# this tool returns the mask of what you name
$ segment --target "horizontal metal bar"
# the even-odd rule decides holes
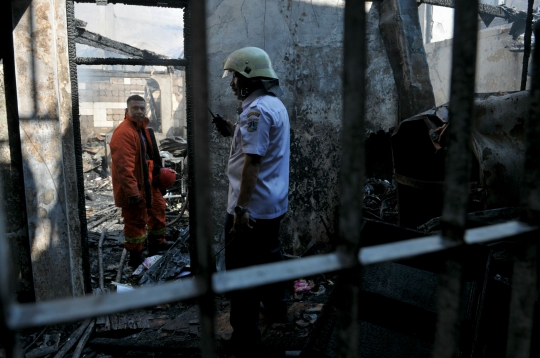
[[[458,246],[459,244],[444,239],[439,235],[418,238],[362,248],[359,254],[360,263],[364,266],[384,262],[400,260],[417,256],[441,251]],[[539,228],[517,221],[510,222],[466,230],[464,240],[466,244],[482,244],[499,240],[533,231]]]
[[[127,65],[158,66],[179,66],[183,67],[187,66],[188,61],[185,59],[146,59],[124,58],[101,58],[81,57],[77,57],[74,62],[78,65]]]
[[[335,251],[334,253],[314,256],[298,259],[255,266],[216,273],[213,277],[213,288],[216,293],[222,293],[284,281],[309,276],[345,269],[351,267],[351,261],[347,259]]]
[[[175,282],[160,284],[158,289],[154,286],[138,288],[132,291],[112,294],[87,296],[82,297],[61,299],[52,301],[24,304],[15,304],[11,306],[8,319],[8,325],[10,329],[15,330],[68,322],[73,322],[88,318],[95,317],[137,309],[194,298],[202,294],[202,288],[198,284],[197,279],[186,279]]]
[[[9,307],[8,327],[14,330],[81,320],[88,318],[137,309],[199,297],[203,294],[203,286],[198,284],[197,279],[186,279],[176,282],[159,284],[159,294],[156,294],[156,287],[142,287],[131,292],[97,296],[90,296],[29,304],[14,304]],[[335,252],[329,254],[313,256],[305,258],[238,269],[213,274],[212,285],[214,292],[223,293],[314,275],[348,269],[355,263]],[[459,245],[447,242],[437,235],[362,248],[359,255],[360,263],[364,266],[383,262],[394,261],[440,251]],[[539,228],[516,221],[467,230],[465,237],[465,244],[482,244],[507,238],[536,230]]]

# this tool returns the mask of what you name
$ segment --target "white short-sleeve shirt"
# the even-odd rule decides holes
[[[237,204],[240,187],[241,174],[244,162],[244,154],[254,154],[262,157],[256,186],[248,206],[250,216],[256,219],[271,219],[276,218],[286,213],[288,208],[289,167],[290,145],[290,129],[289,118],[285,106],[278,98],[262,89],[254,92],[245,99],[242,104],[243,110],[235,127],[228,167],[229,189],[227,212],[234,215],[234,208]]]

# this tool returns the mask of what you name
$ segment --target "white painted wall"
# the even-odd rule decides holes
[[[508,49],[514,42],[508,32],[512,25],[503,25],[505,26],[485,29],[479,32],[477,65],[476,88],[477,93],[516,91],[520,89],[523,53],[512,52]],[[440,42],[425,44],[425,48],[430,69],[430,74],[435,94],[436,104],[440,105],[449,101],[452,46],[452,39]]]

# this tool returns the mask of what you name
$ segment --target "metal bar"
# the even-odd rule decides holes
[[[533,242],[532,244],[522,243],[518,249],[515,259],[512,277],[512,289],[510,305],[510,314],[508,332],[508,340],[506,353],[506,357],[511,358],[527,358],[532,357],[531,350],[534,310],[535,302],[537,297],[538,281],[537,269],[538,251],[538,242]]]
[[[362,248],[359,255],[360,263],[364,266],[391,261],[401,260],[431,253],[439,252],[459,246],[459,243],[446,240],[440,235],[436,235],[426,237],[418,238]],[[530,226],[519,221],[512,221],[510,222],[466,230],[464,242],[469,245],[476,244],[483,244],[504,239],[534,231],[538,229],[536,226]]]
[[[337,288],[341,303],[338,308],[336,320],[338,330],[336,340],[336,357],[358,357],[359,318],[360,268],[358,264],[357,256],[360,249],[360,238],[362,219],[363,188],[365,171],[364,140],[365,133],[364,122],[365,107],[366,25],[365,1],[346,1],[344,15],[344,38],[343,47],[344,51],[343,90],[342,147],[341,170],[341,185],[339,227],[340,246],[337,251],[347,267],[352,267],[352,270],[343,273],[340,277]]]
[[[442,235],[450,240],[459,241],[463,239],[468,200],[471,165],[471,133],[474,104],[474,92],[477,45],[477,36],[478,0],[457,0],[454,24],[454,44],[460,44],[453,47],[451,91],[449,109],[448,149],[446,155],[446,166],[444,188],[444,201],[442,217],[443,230]]]
[[[187,66],[188,61],[185,59],[146,59],[124,58],[100,58],[80,57],[75,58],[75,63],[78,65],[128,65],[159,66],[178,66],[182,67]]]
[[[128,292],[94,296],[86,296],[69,299],[61,299],[30,304],[15,304],[11,306],[8,319],[8,325],[10,329],[15,330],[61,323],[74,322],[88,318],[117,313],[173,302],[195,298],[201,295],[202,290],[197,279],[159,284],[159,294],[156,294],[156,287],[144,287]]]
[[[82,257],[82,263],[85,293],[92,293],[90,260],[88,240],[88,233],[86,211],[86,198],[84,186],[84,177],[82,157],[82,150],[79,109],[78,78],[77,66],[74,61],[76,57],[75,30],[74,4],[72,0],[66,1],[67,28],[68,42],[69,65],[71,85],[72,121],[74,140],[76,176],[78,199],[78,207],[80,224]]]
[[[0,344],[6,351],[7,357],[13,357],[17,358],[22,356],[22,352],[18,343],[18,337],[17,333],[9,329],[9,316],[13,306],[16,304],[15,295],[15,284],[13,281],[16,275],[13,269],[12,255],[10,253],[10,246],[6,235],[1,235],[0,240],[0,325],[0,329],[3,333],[0,337]],[[4,234],[5,230],[4,219],[5,215],[3,203],[3,199],[2,186],[0,185],[0,215],[0,233]]]
[[[91,296],[30,304],[15,304],[10,308],[9,328],[15,330],[74,321],[124,311],[143,308],[166,303],[196,298],[204,293],[203,286],[199,286],[194,280],[181,280],[183,281],[160,284],[160,295],[155,295],[155,288],[145,287],[130,292],[112,295]],[[212,281],[213,290],[218,294],[285,281],[293,279],[348,269],[357,265],[346,255],[336,252],[329,254],[312,256],[300,259],[243,268],[213,274]],[[443,251],[460,244],[450,245],[438,235],[392,243],[362,248],[359,255],[360,262],[363,266],[414,257],[430,253]],[[465,244],[483,244],[539,230],[538,226],[532,226],[516,221],[467,230]],[[1,284],[0,289],[6,289]]]
[[[471,167],[471,133],[474,104],[474,91],[477,47],[478,5],[478,0],[455,0],[455,7],[451,89],[451,93],[449,109],[450,124],[446,157],[446,164],[444,188],[444,201],[441,222],[443,239],[451,244],[462,243],[464,239]],[[464,265],[463,258],[458,254],[447,260],[440,275],[440,280],[437,300],[438,316],[433,356],[439,358],[459,358],[460,352],[461,318],[462,294],[465,284],[463,278]]]
[[[522,91],[526,89],[528,68],[529,64],[529,60],[531,51],[532,29],[533,25],[533,10],[534,0],[529,0],[528,5],[526,21],[526,25],[524,39],[524,50],[522,71],[521,86],[520,88]]]
[[[533,57],[533,68],[531,80],[531,99],[527,124],[527,146],[525,162],[525,174],[523,198],[522,200],[529,207],[527,221],[532,223],[537,222],[540,218],[540,141],[537,139],[540,138],[540,46],[535,46]],[[534,28],[535,38],[540,38],[540,21],[537,21]]]
[[[213,226],[208,223],[208,219],[212,217],[211,209],[212,205],[210,191],[211,184],[210,180],[211,176],[208,139],[209,131],[209,122],[207,118],[208,83],[206,24],[206,1],[194,0],[189,3],[192,18],[191,27],[192,58],[193,68],[193,101],[194,107],[193,140],[194,160],[190,163],[194,172],[194,198],[196,203],[194,215],[196,224],[194,228],[196,232],[197,248],[197,265],[194,272],[200,277],[199,281],[203,294],[199,299],[201,331],[201,353],[203,358],[210,358],[215,357],[214,318],[214,295],[212,289],[212,274],[214,270],[212,263],[211,243],[213,236]]]

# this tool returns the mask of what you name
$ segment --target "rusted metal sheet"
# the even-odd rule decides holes
[[[416,0],[386,0],[382,2],[379,26],[393,72],[399,99],[399,121],[413,116],[418,113],[425,111],[435,106],[435,99],[429,75],[429,69],[423,43]]]
[[[70,121],[71,113],[71,89],[67,43],[66,16],[66,3],[62,0],[53,1],[40,0],[31,2],[14,29],[15,56],[23,166],[26,197],[27,214],[36,300],[43,300],[80,295],[84,292],[83,286],[82,259],[77,199],[78,200],[72,125]]]

